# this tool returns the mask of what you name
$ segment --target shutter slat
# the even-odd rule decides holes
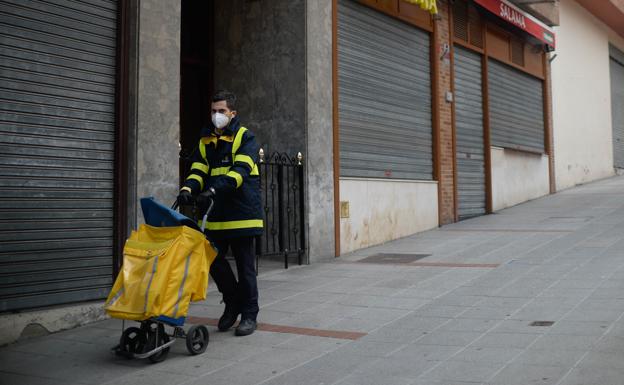
[[[509,148],[522,149],[544,153],[544,122],[542,81],[529,75],[528,75],[490,58],[488,67],[489,87],[489,102],[491,139],[492,145]]]
[[[0,104],[0,259],[0,312],[105,298],[112,284],[114,162],[117,1],[107,1],[38,0],[0,0]]]
[[[480,55],[456,45],[454,49],[455,109],[456,150],[458,207],[459,220],[485,214],[486,210],[485,183],[485,166],[483,126],[482,67]]]

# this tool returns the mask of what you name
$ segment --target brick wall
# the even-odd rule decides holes
[[[438,97],[439,119],[438,125],[439,129],[439,143],[438,147],[440,200],[439,207],[440,212],[439,216],[440,224],[447,224],[455,221],[454,167],[454,142],[453,119],[452,103],[446,102],[445,97],[446,92],[451,90],[452,85],[451,70],[451,57],[450,53],[441,60],[445,44],[451,47],[450,36],[449,9],[447,0],[438,1],[439,12],[435,19],[437,40],[436,53],[433,59],[438,61],[438,69],[439,77],[437,93]]]

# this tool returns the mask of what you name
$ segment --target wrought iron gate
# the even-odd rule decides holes
[[[264,234],[256,239],[256,253],[260,256],[280,255],[284,257],[284,267],[288,269],[288,257],[296,254],[298,265],[302,264],[306,248],[304,184],[304,167],[302,161],[302,154],[292,157],[288,154],[275,152],[266,159],[261,148],[259,166],[262,201],[265,218],[265,229]]]

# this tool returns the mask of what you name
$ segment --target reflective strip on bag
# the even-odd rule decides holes
[[[153,267],[151,275],[146,289],[145,296],[144,312],[147,312],[149,293],[149,292],[155,273],[156,273],[159,256],[156,256],[154,259]]]
[[[177,317],[177,313],[179,309],[179,305],[184,291],[184,287],[188,274],[190,262],[190,259],[192,255],[192,253],[186,257],[186,259],[184,273],[178,293],[178,298],[176,302],[172,318],[176,318]]]

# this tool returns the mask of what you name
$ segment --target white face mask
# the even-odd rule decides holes
[[[228,125],[230,121],[230,118],[226,115],[218,112],[213,114],[212,115],[212,122],[217,129],[221,129]]]

